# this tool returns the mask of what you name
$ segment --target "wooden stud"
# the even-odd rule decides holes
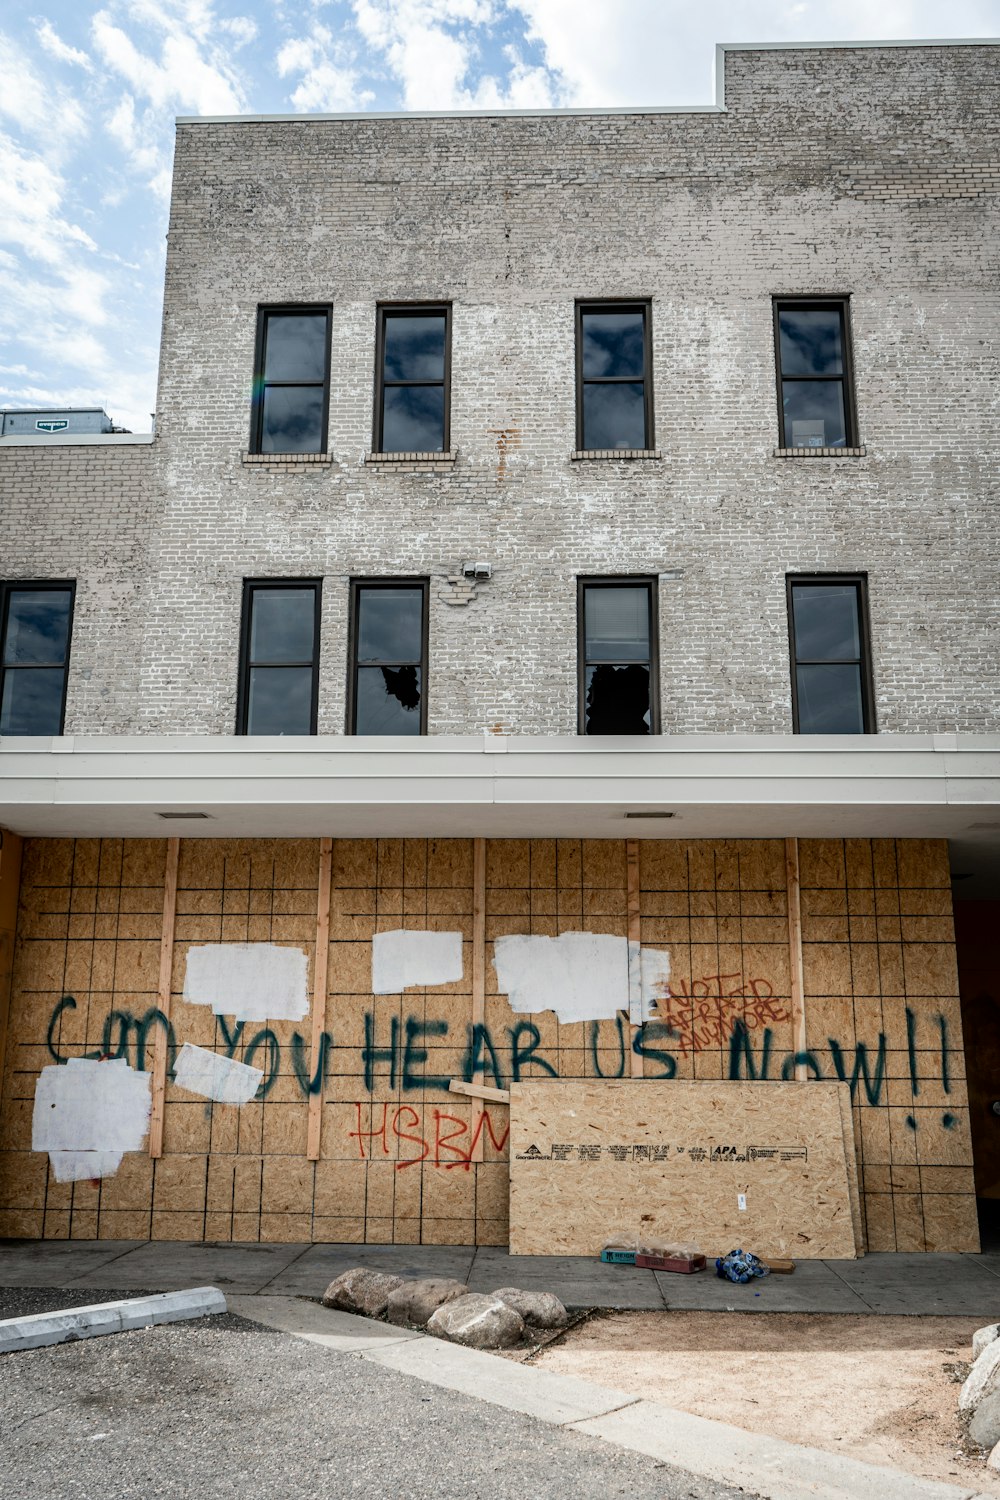
[[[482,1025],[485,1021],[486,941],[486,839],[476,837],[473,841],[473,932],[472,955],[472,1025]],[[480,1132],[472,1151],[471,1161],[478,1162],[484,1161],[484,1134]],[[473,1097],[484,1097],[473,1093]]]
[[[168,1023],[170,1018],[175,920],[180,839],[175,837],[167,840],[158,989],[158,1008]],[[162,1157],[165,1102],[165,1091],[168,1043],[166,1026],[158,1026],[155,1033],[154,1056],[152,1074],[152,1099],[149,1134],[149,1156],[156,1159]]]
[[[333,837],[323,837],[320,841],[314,969],[314,981],[311,1012],[311,1050],[310,1077],[314,1079],[318,1076],[321,1064],[326,1011],[330,933],[330,916],[332,891]],[[307,1158],[316,1162],[320,1156],[323,1092],[321,1079],[320,1087],[308,1097]]]
[[[785,839],[786,862],[786,879],[792,1026],[792,1047],[794,1053],[801,1054],[807,1050],[807,1041],[802,944],[799,850],[799,840],[795,837],[789,837]],[[795,1082],[808,1081],[808,1067],[803,1063],[797,1063],[794,1072]]]
[[[14,950],[20,887],[22,852],[22,839],[8,830],[0,830],[0,1089],[4,1080]]]
[[[509,1090],[500,1089],[484,1085],[471,1084],[457,1079],[451,1079],[449,1083],[450,1092],[489,1102],[504,1104],[509,1104],[510,1097]]]
[[[641,975],[641,935],[639,846],[637,840],[631,839],[626,841],[627,902],[630,1000],[633,1014],[642,1014]],[[643,1057],[632,1047],[630,1051],[631,1075],[634,1079],[643,1076]],[[632,1026],[631,1037],[633,1042],[641,1030],[641,1026]]]

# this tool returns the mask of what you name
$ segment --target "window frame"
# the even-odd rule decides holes
[[[854,370],[853,344],[851,335],[850,294],[823,296],[781,295],[775,293],[772,297],[772,308],[779,446],[783,450],[792,446],[787,440],[782,388],[784,379],[781,366],[780,337],[780,314],[782,310],[819,311],[836,310],[840,313],[843,372],[841,376],[827,376],[789,375],[787,379],[831,383],[838,380],[842,383],[845,427],[844,449],[859,447]]]
[[[317,734],[319,675],[321,648],[320,633],[322,613],[322,577],[269,578],[247,578],[243,579],[239,651],[239,666],[236,721],[236,735],[257,738],[248,734],[247,724],[250,704],[250,671],[253,664],[250,659],[251,622],[253,596],[257,590],[300,588],[311,588],[314,595],[314,650],[312,662],[285,662],[268,664],[275,667],[295,667],[310,666],[312,671],[312,683],[309,736]]]
[[[263,371],[267,319],[272,315],[323,315],[326,320],[325,347],[325,371],[323,383],[321,445],[316,452],[322,455],[328,454],[333,303],[269,303],[258,305],[253,374],[249,452],[253,454],[265,454],[262,446],[265,385]],[[319,382],[296,381],[268,381],[269,386],[318,386]],[[305,456],[294,452],[286,456]]]
[[[421,683],[420,720],[419,738],[428,734],[429,620],[429,578],[416,576],[394,577],[359,577],[351,579],[350,588],[347,701],[346,706],[346,735],[356,736],[357,696],[357,676],[360,664],[357,659],[360,603],[363,591],[373,589],[420,588],[422,592],[420,657]],[[383,663],[388,666],[412,665],[414,663]]]
[[[587,588],[646,585],[649,604],[650,662],[650,738],[660,735],[660,688],[658,594],[658,576],[652,573],[615,575],[579,575],[577,579],[577,698],[578,702],[577,729],[578,736],[590,738],[586,731],[586,671],[588,664],[586,657],[585,602]],[[641,737],[628,735],[629,739]]]
[[[868,575],[862,572],[852,573],[795,573],[786,575],[786,602],[791,688],[792,722],[794,735],[809,733],[800,729],[797,678],[797,666],[815,664],[812,659],[798,659],[796,652],[793,600],[794,586],[798,584],[813,585],[852,585],[855,589],[858,614],[862,711],[863,727],[861,732],[866,735],[877,733],[874,690],[868,588]]]
[[[23,670],[31,666],[45,670],[61,670],[63,675],[58,734],[50,737],[63,737],[65,730],[65,721],[75,608],[76,580],[51,580],[8,580],[0,583],[0,703],[2,699],[7,671]],[[67,627],[66,651],[61,668],[45,663],[6,664],[4,660],[8,627],[11,594],[22,592],[50,591],[69,592],[70,597]],[[6,733],[2,738],[27,738],[48,736],[21,736]]]
[[[376,333],[375,396],[373,404],[373,424],[372,453],[407,451],[411,450],[387,450],[382,447],[383,434],[385,381],[384,376],[385,334],[387,316],[412,316],[443,315],[445,320],[444,374],[442,380],[390,380],[389,386],[430,385],[442,385],[444,395],[443,403],[444,409],[441,453],[451,452],[451,425],[450,421],[452,349],[452,302],[436,302],[380,302],[376,304],[377,324]]]
[[[575,326],[576,418],[576,451],[581,452],[602,452],[606,450],[597,448],[587,449],[584,445],[584,409],[583,404],[584,384],[605,383],[635,384],[635,377],[583,377],[583,317],[586,312],[617,312],[638,311],[643,314],[643,336],[644,442],[642,451],[649,451],[655,448],[655,435],[652,380],[652,298],[578,298],[575,302]]]

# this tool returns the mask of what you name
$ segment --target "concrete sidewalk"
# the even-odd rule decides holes
[[[597,1258],[513,1257],[503,1248],[489,1247],[169,1242],[0,1240],[0,1286],[168,1291],[210,1284],[230,1293],[317,1297],[340,1271],[359,1265],[410,1275],[446,1275],[465,1280],[472,1290],[489,1291],[506,1284],[554,1291],[569,1308],[597,1307],[610,1309],[784,1312],[981,1316],[984,1322],[1000,1318],[1000,1254],[871,1254],[858,1261],[801,1261],[793,1274],[736,1286],[718,1279],[710,1271],[690,1276],[603,1265]]]

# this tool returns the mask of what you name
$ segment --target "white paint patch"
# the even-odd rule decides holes
[[[69,1182],[113,1175],[126,1152],[140,1150],[148,1130],[151,1105],[151,1073],[133,1070],[124,1058],[104,1061],[71,1058],[66,1064],[44,1067],[37,1080],[32,1123],[32,1150],[48,1151],[57,1182]]]
[[[506,993],[513,1011],[525,1014],[552,1009],[562,1023],[614,1018],[619,1011],[626,1011],[635,1025],[655,1015],[659,987],[669,975],[669,952],[642,948],[619,936],[574,932],[555,937],[512,935],[495,939],[494,960],[500,991]]]
[[[406,930],[395,930],[374,935],[372,946],[372,994],[399,993],[408,987],[420,985],[441,985],[461,979],[463,975],[462,934],[458,932],[433,932]]]
[[[262,1070],[190,1043],[184,1043],[178,1055],[174,1071],[174,1079],[177,1085],[189,1091],[216,1102],[240,1105],[248,1103],[255,1096],[263,1077]]]
[[[242,943],[195,945],[188,951],[185,976],[184,999],[193,1004],[209,1005],[214,1013],[245,1021],[300,1020],[308,1013],[308,956],[303,949],[264,943]]]
[[[49,1153],[50,1162],[56,1182],[61,1184],[101,1178],[114,1175],[121,1163],[124,1153],[119,1151],[54,1151]]]

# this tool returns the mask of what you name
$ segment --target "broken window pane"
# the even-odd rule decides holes
[[[426,624],[426,585],[420,582],[394,584],[356,584],[353,666],[354,684],[352,732],[361,735],[419,735],[426,731],[423,697]]]
[[[421,695],[421,668],[414,666],[384,667],[363,667],[358,670],[355,733],[363,735],[419,735],[421,731],[420,699]]]
[[[582,639],[583,657],[581,731],[586,734],[647,735],[654,732],[653,670],[655,661],[652,636],[652,581],[624,580],[616,583],[595,581],[582,586]]]
[[[650,734],[650,666],[631,663],[624,665],[600,664],[586,668],[586,705],[585,734],[646,735]]]

